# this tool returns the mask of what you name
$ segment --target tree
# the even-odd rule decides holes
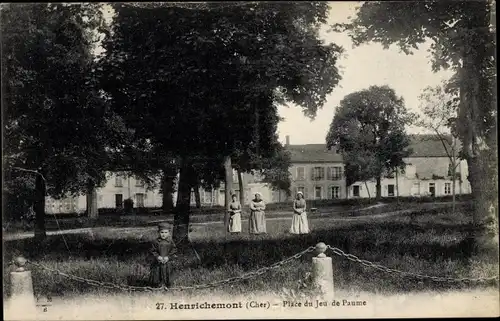
[[[397,96],[394,90],[386,86],[372,86],[368,89],[350,94],[343,98],[337,109],[326,138],[328,148],[338,146],[346,160],[346,175],[350,184],[359,179],[365,180],[372,178],[376,180],[376,198],[381,199],[381,183],[382,175],[396,168],[405,168],[404,158],[410,156],[409,139],[405,132],[405,125],[410,124],[414,116],[406,110],[403,99]]]
[[[281,144],[277,143],[278,145],[275,150],[275,152],[272,156],[268,158],[263,160],[263,166],[259,174],[263,177],[262,181],[269,184],[273,190],[282,191],[286,192],[287,196],[291,196],[290,186],[291,188],[291,175],[289,171],[291,164],[291,160],[289,152],[284,148]]]
[[[376,156],[373,150],[367,150],[357,146],[352,146],[352,148],[349,152],[341,151],[343,156],[344,164],[344,170],[346,182],[346,189],[356,182],[360,181],[364,181],[369,198],[371,201],[371,197],[367,182],[378,175],[376,163]]]
[[[456,171],[460,163],[458,139],[456,129],[454,125],[456,122],[457,115],[456,115],[458,99],[448,92],[446,92],[446,84],[434,87],[427,87],[420,96],[421,106],[424,116],[418,123],[422,127],[432,131],[435,134],[425,139],[433,139],[441,142],[448,158],[450,162],[448,176],[451,176],[452,184],[452,203],[453,211],[455,211],[456,179],[457,179]]]
[[[356,45],[371,41],[381,43],[386,49],[392,44],[399,46],[404,53],[409,54],[427,40],[431,40],[431,51],[433,55],[432,67],[435,71],[445,68],[452,68],[456,73],[449,89],[456,91],[460,98],[458,108],[456,123],[457,133],[462,144],[461,152],[468,165],[469,175],[474,201],[473,219],[475,224],[483,228],[486,243],[493,241],[498,246],[498,201],[497,168],[496,75],[495,71],[496,61],[496,48],[495,43],[496,27],[494,23],[495,3],[487,1],[384,2],[371,1],[364,3],[359,9],[355,18],[348,24],[334,26],[336,30],[347,30]],[[478,234],[478,240],[483,237]]]
[[[45,238],[45,196],[62,197],[68,193],[75,194],[86,193],[89,182],[96,187],[105,180],[104,167],[107,161],[105,147],[118,135],[111,126],[113,118],[106,108],[96,83],[93,71],[94,64],[92,51],[96,37],[94,30],[99,31],[103,23],[99,4],[10,4],[2,7],[2,76],[3,82],[2,93],[4,113],[4,163],[7,180],[19,169],[29,170],[25,174],[31,174],[35,180],[34,205],[36,215],[35,238]]]
[[[119,4],[115,5],[114,29],[104,44],[106,52],[102,67],[103,86],[112,98],[113,106],[141,136],[150,138],[159,146],[168,150],[180,158],[180,170],[178,199],[174,221],[177,227],[182,223],[185,231],[174,229],[174,237],[186,237],[189,220],[189,205],[190,189],[185,181],[192,182],[196,171],[192,168],[201,160],[211,163],[220,160],[219,166],[225,164],[227,194],[232,187],[232,155],[237,150],[243,150],[242,146],[251,146],[256,150],[265,151],[279,119],[275,103],[286,100],[292,101],[303,108],[306,115],[313,117],[340,78],[335,63],[341,49],[334,45],[324,45],[318,36],[319,25],[326,22],[327,3],[303,3],[292,6],[266,3],[256,3],[245,7],[220,7],[216,4],[210,5],[213,10],[194,10],[174,7],[141,9]]]

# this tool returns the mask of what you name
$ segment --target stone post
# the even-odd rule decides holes
[[[318,253],[318,255],[312,259],[312,273],[314,285],[319,288],[322,293],[323,299],[328,300],[333,300],[334,296],[333,270],[332,263],[332,258],[326,256],[325,252],[327,247],[322,241],[316,245],[316,250]]]
[[[26,270],[25,265],[28,261],[23,257],[17,257],[14,264],[17,266],[16,270],[10,273],[11,283],[11,296],[9,300],[8,307],[10,314],[15,315],[17,319],[30,319],[36,315],[36,303],[33,290],[32,278],[31,271]]]

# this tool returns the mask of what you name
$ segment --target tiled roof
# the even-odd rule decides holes
[[[329,151],[326,147],[326,144],[307,144],[303,145],[289,145],[285,147],[291,153],[291,161],[299,163],[328,162],[343,162],[342,155],[336,153],[335,149]],[[410,135],[411,142],[410,147],[413,151],[410,157],[447,157],[446,152],[440,140],[433,135]]]
[[[411,143],[410,147],[413,151],[410,157],[447,157],[446,151],[440,139],[435,135],[410,135]],[[461,147],[458,141],[457,143],[457,151]],[[451,143],[451,136],[446,137]]]
[[[337,154],[335,150],[328,150],[325,144],[308,144],[304,145],[289,145],[285,147],[290,153],[292,162],[331,162],[343,162],[342,156],[341,154]]]

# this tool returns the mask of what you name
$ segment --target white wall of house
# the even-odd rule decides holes
[[[383,178],[381,182],[381,197],[387,197],[397,196],[399,191],[399,196],[429,196],[434,189],[434,196],[443,196],[452,195],[452,180],[448,173],[449,159],[446,157],[413,157],[405,160],[408,164],[405,169],[404,173],[398,173],[398,181],[396,185],[396,177],[390,178]],[[348,198],[364,198],[376,196],[376,183],[374,180],[366,182],[356,182],[348,188]],[[455,194],[467,194],[471,193],[470,184],[467,179],[468,174],[466,161],[461,161],[457,169],[457,173],[460,173],[462,180],[456,179],[455,184]],[[444,178],[432,178],[435,175]]]
[[[291,187],[292,196],[293,198],[298,191],[304,192],[305,199],[329,199],[336,198],[341,199],[346,198],[344,167],[344,163],[295,163],[290,167],[291,181]]]
[[[253,175],[249,173],[242,173],[243,184],[244,188],[244,200],[240,200],[242,205],[249,205],[251,200],[253,199],[256,192],[260,192],[264,201],[267,203],[272,202],[276,202],[281,199],[286,200],[286,193],[283,191],[280,193],[271,189],[267,184],[259,182],[260,178],[259,175]],[[206,190],[200,187],[200,200],[202,206],[224,206],[225,199],[225,194],[224,183],[221,183],[220,187],[209,190]],[[240,197],[238,176],[235,170],[233,172],[233,182],[232,191],[237,194],[238,198]],[[192,190],[191,199],[191,205],[195,205],[196,201],[195,198],[194,190]],[[173,198],[175,204],[177,197],[177,192],[173,192]]]
[[[261,182],[258,176],[247,173],[243,174],[245,200],[239,200],[244,205],[248,205],[256,192],[260,192],[264,201],[268,203],[289,201],[298,191],[302,191],[308,200],[330,199],[365,198],[376,196],[376,181],[357,182],[346,189],[344,171],[344,164],[339,162],[331,163],[310,163],[293,163],[289,170],[291,177],[291,190],[292,194],[289,198],[284,191],[273,191],[269,185]],[[407,164],[405,171],[398,174],[398,185],[395,178],[382,178],[382,197],[401,196],[429,196],[433,186],[435,196],[452,195],[452,182],[448,172],[450,160],[446,157],[410,157],[405,160]],[[132,177],[119,176],[115,173],[109,172],[105,185],[97,189],[98,208],[114,208],[129,197],[133,199],[135,207],[162,207],[162,196],[157,189],[148,189],[139,181]],[[46,213],[84,212],[86,208],[86,199],[84,195],[57,200],[46,197]],[[200,194],[202,206],[224,206],[224,188],[223,184],[219,189],[207,190],[200,188]],[[471,188],[467,178],[468,173],[466,161],[462,160],[459,165],[456,172],[460,173],[461,181],[456,179],[456,194],[471,194]],[[233,171],[233,191],[239,196],[239,188],[237,172]],[[191,203],[195,204],[194,191],[191,196]],[[173,192],[174,205],[177,198],[177,193]],[[432,175],[443,177],[438,179]]]
[[[159,193],[159,189],[147,189],[143,183],[133,177],[122,176],[115,173],[108,172],[106,176],[107,180],[103,187],[97,188],[97,204],[98,208],[117,208],[121,203],[122,207],[124,199],[131,198],[134,202],[134,207],[160,207],[162,204],[162,194]],[[86,211],[86,195],[79,195],[81,196],[69,197],[60,200],[56,200],[49,197],[46,198],[46,213],[57,213],[80,212]]]
[[[98,208],[114,208],[119,206],[126,199],[131,198],[134,202],[134,207],[159,207],[162,203],[162,196],[159,192],[159,189],[147,189],[143,182],[133,177],[121,176],[114,173],[108,173],[108,179],[106,183],[103,187],[97,189],[98,201]]]

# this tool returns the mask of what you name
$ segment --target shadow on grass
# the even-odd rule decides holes
[[[366,256],[377,257],[381,260],[388,255],[402,256],[407,255],[429,260],[448,259],[457,260],[470,258],[477,249],[473,239],[474,228],[469,225],[459,225],[428,224],[422,225],[394,222],[372,223],[325,230],[316,230],[307,235],[297,237],[293,236],[282,239],[268,239],[243,235],[241,239],[231,239],[226,242],[196,242],[192,244],[200,257],[202,267],[214,267],[226,264],[237,264],[246,269],[272,264],[320,242],[339,248],[347,253],[352,253],[361,257]],[[150,245],[148,241],[133,239],[117,239],[113,240],[101,239],[93,240],[83,235],[70,235],[64,236],[71,252],[69,252],[62,237],[58,235],[39,243],[31,239],[4,241],[4,260],[10,260],[21,253],[29,259],[45,259],[66,260],[71,257],[84,259],[105,258],[113,257],[120,261],[128,261],[133,255],[149,253]],[[428,241],[416,242],[406,241],[414,237],[425,238],[425,234],[430,231],[443,236],[453,233],[464,235],[460,240]],[[192,247],[186,247],[180,252],[189,255],[195,255]]]
[[[180,249],[178,257],[173,261],[174,269],[183,283],[205,282],[223,279],[243,272],[265,267],[291,256],[319,242],[323,242],[364,259],[393,268],[430,275],[444,276],[456,273],[466,273],[472,258],[480,255],[490,260],[492,252],[477,247],[474,240],[474,228],[466,224],[427,223],[420,225],[401,222],[371,222],[344,227],[318,229],[307,235],[299,236],[287,235],[279,239],[270,239],[265,236],[242,235],[225,241],[199,241]],[[65,239],[69,247],[68,251],[61,235],[49,237],[44,242],[38,243],[31,239],[4,242],[4,262],[8,262],[18,255],[23,255],[32,260],[64,263],[80,276],[114,283],[119,273],[122,278],[120,282],[135,286],[147,286],[148,264],[147,255],[151,245],[148,241],[131,238],[119,239],[91,239],[85,235],[66,235]],[[412,279],[402,279],[395,275],[390,276],[381,272],[337,256],[330,251],[328,255],[333,257],[334,270],[336,274],[336,284],[343,288],[380,291],[380,289],[399,290],[446,289],[459,288],[464,285],[436,283]],[[287,280],[309,269],[312,253],[308,253],[290,265],[280,267],[274,275],[258,285],[262,287],[282,287]],[[40,279],[37,287],[61,295],[75,286],[60,279],[47,280]],[[236,288],[243,291],[256,287],[257,282],[244,281]],[[79,285],[77,289],[82,292],[94,289],[89,285]],[[104,261],[103,267],[98,266]]]

